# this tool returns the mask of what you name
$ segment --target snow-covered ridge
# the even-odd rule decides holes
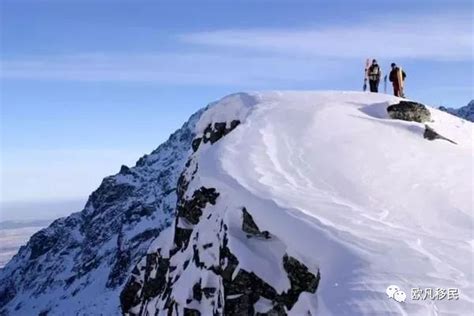
[[[137,267],[121,295],[123,311],[131,315],[167,314],[221,314],[232,315],[260,313],[330,315],[413,315],[464,314],[472,309],[471,233],[472,225],[472,185],[465,169],[472,160],[472,124],[431,108],[430,127],[456,142],[430,141],[424,138],[425,124],[392,120],[387,116],[387,107],[401,99],[384,95],[359,93],[272,92],[245,95],[246,103],[238,96],[218,102],[212,109],[213,114],[201,118],[193,148],[195,152],[190,158],[180,179],[176,222],[164,239],[157,242]],[[456,301],[408,301],[402,304],[386,299],[385,288],[394,283],[409,292],[412,287],[459,288],[462,296]],[[230,113],[246,113],[234,118]]]
[[[258,103],[257,95],[251,95],[247,93],[237,93],[225,97],[219,101],[211,104],[202,115],[196,125],[195,134],[199,135],[203,134],[205,129],[211,124],[215,122],[229,122],[236,120],[243,122],[251,111],[254,105]]]
[[[119,175],[105,180],[103,185],[91,198],[83,212],[57,222],[37,237],[53,247],[34,247],[45,244],[31,241],[0,274],[2,298],[9,296],[2,311],[14,314],[16,309],[25,314],[46,311],[51,315],[64,315],[65,311],[85,315],[126,313],[130,315],[180,314],[199,315],[221,314],[234,315],[266,313],[302,315],[464,315],[473,309],[472,240],[472,185],[469,171],[473,157],[472,123],[431,108],[429,126],[455,143],[424,139],[425,124],[389,119],[386,108],[402,99],[381,94],[349,92],[276,92],[242,93],[229,96],[201,111],[154,153],[140,160],[135,168],[123,167]],[[460,299],[455,301],[417,301],[409,299],[402,304],[386,298],[385,289],[393,283],[409,293],[411,287],[460,288]],[[39,272],[32,272],[38,264],[42,267]]]

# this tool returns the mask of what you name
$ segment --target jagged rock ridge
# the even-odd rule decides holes
[[[440,110],[444,111],[469,121],[474,122],[474,100],[471,100],[468,104],[462,107],[456,109],[452,108],[447,108],[443,106],[439,107]]]
[[[55,221],[48,227],[33,235],[29,242],[19,250],[18,254],[0,271],[0,315],[17,314],[29,315],[43,312],[58,315],[63,314],[66,306],[69,312],[84,315],[91,315],[103,313],[112,314],[120,313],[119,304],[119,292],[127,279],[131,270],[145,253],[151,241],[173,223],[176,200],[176,184],[191,149],[195,125],[204,110],[200,110],[165,142],[150,154],[140,158],[134,167],[123,166],[117,175],[105,178],[99,188],[91,194],[83,211]]]

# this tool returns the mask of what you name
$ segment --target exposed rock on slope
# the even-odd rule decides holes
[[[157,311],[182,315],[253,315],[257,313],[284,315],[294,306],[302,292],[315,293],[320,277],[317,268],[308,269],[305,265],[281,250],[287,248],[280,240],[267,231],[260,231],[246,207],[242,208],[238,225],[227,218],[227,210],[230,206],[219,199],[219,189],[200,186],[200,181],[197,171],[199,167],[195,153],[187,163],[187,167],[180,178],[178,190],[177,216],[174,227],[174,232],[169,239],[163,241],[164,245],[148,253],[133,271],[132,276],[121,294],[122,310],[127,315],[150,315]],[[240,255],[233,252],[229,244],[245,235],[247,239],[243,247],[254,248],[256,243],[276,251],[274,259],[267,262],[270,270],[281,271],[272,278],[289,282],[289,288],[285,290],[276,289],[259,274],[240,266]],[[209,138],[212,145],[236,127],[240,122],[234,120],[230,122],[216,122],[206,128],[193,143],[198,143],[203,138],[205,144]],[[198,156],[200,147],[194,146]],[[245,201],[233,201],[239,203],[245,204]]]
[[[401,101],[397,104],[391,105],[386,109],[388,113],[392,119],[398,119],[408,121],[413,121],[421,123],[431,121],[431,115],[428,109],[422,104],[416,102],[408,101]]]
[[[423,135],[424,137],[425,138],[429,140],[434,140],[438,139],[445,140],[454,144],[456,144],[457,143],[439,134],[432,128],[427,125],[425,125],[425,130]]]

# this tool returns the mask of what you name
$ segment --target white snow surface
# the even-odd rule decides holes
[[[198,245],[200,259],[207,268],[219,265],[219,248],[223,233],[218,227],[223,221],[228,227],[228,247],[238,260],[240,269],[253,272],[280,293],[291,287],[281,260],[285,253],[304,263],[313,274],[322,273],[316,294],[302,292],[289,315],[335,315],[471,315],[474,308],[473,265],[473,123],[430,107],[433,121],[427,124],[458,145],[442,140],[429,141],[423,138],[424,124],[394,120],[388,117],[386,108],[402,99],[382,94],[350,92],[299,92],[241,93],[232,95],[212,104],[195,116],[180,132],[132,169],[136,178],[127,173],[114,175],[114,182],[140,187],[130,198],[113,204],[101,213],[95,214],[91,203],[81,214],[101,223],[93,228],[111,230],[105,239],[92,243],[95,230],[91,228],[86,236],[82,232],[79,212],[44,233],[64,235],[64,246],[76,245],[68,256],[49,252],[30,263],[28,247],[1,270],[0,278],[16,285],[19,291],[4,310],[11,315],[35,315],[44,310],[53,315],[119,315],[119,296],[122,286],[107,290],[106,284],[116,252],[118,236],[110,225],[115,217],[128,209],[132,202],[158,203],[156,218],[139,217],[124,230],[124,240],[129,241],[150,228],[163,228],[156,240],[138,244],[126,241],[122,246],[134,251],[140,248],[166,255],[173,245],[174,226],[167,228],[172,219],[176,197],[170,193],[190,154],[191,164],[187,171],[190,185],[186,192],[189,198],[200,187],[215,188],[219,194],[216,205],[207,205],[199,221],[195,226],[180,219],[180,227],[194,227],[190,241]],[[195,283],[201,280],[204,287],[220,288],[218,276],[205,269],[183,263],[192,259],[193,253],[191,248],[172,256],[170,265],[177,268],[167,276],[181,276],[173,286],[173,298],[184,307]],[[189,147],[192,137],[200,137],[208,124],[240,120],[241,124],[214,144],[202,143],[193,155]],[[411,300],[410,288],[459,288],[460,300]],[[90,249],[101,264],[65,288],[63,282],[76,272],[84,257],[82,242],[91,242]],[[242,230],[242,207],[248,210],[261,231],[270,231],[271,239],[248,238]],[[403,304],[387,298],[384,290],[393,283],[407,293],[407,300]],[[166,313],[163,303],[158,297],[145,306],[150,315]],[[204,296],[199,306],[190,306],[205,315],[212,314],[215,306]],[[262,297],[254,306],[256,311],[265,312],[272,308],[270,301]],[[50,272],[36,272],[28,267],[33,264]],[[33,294],[43,288],[41,295]]]
[[[202,145],[197,153],[199,185],[216,188],[220,193],[218,205],[226,205],[225,215],[227,222],[239,225],[241,207],[247,207],[260,229],[270,231],[277,239],[276,246],[266,251],[281,254],[285,252],[305,263],[311,269],[320,268],[321,281],[315,295],[304,293],[289,314],[298,315],[309,309],[317,315],[469,315],[474,308],[473,269],[473,124],[430,107],[433,122],[427,123],[442,135],[455,141],[458,145],[442,140],[429,141],[423,138],[424,124],[389,119],[386,107],[402,99],[381,94],[350,92],[268,92],[232,95],[213,105],[201,118],[195,128],[198,136],[209,123],[240,119],[243,123],[214,145]],[[290,284],[272,279],[273,272],[265,268],[264,261],[269,259],[258,245],[249,245],[244,236],[230,239],[229,246],[246,270],[253,271],[278,290],[284,290]],[[459,288],[460,300],[411,300],[410,288]],[[397,285],[408,294],[406,302],[400,303],[386,297],[385,290],[391,284]],[[267,306],[262,300],[257,307],[262,310]],[[254,249],[257,256],[252,255],[249,249]]]

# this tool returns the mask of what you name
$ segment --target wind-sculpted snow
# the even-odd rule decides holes
[[[58,221],[36,235],[0,273],[0,300],[5,314],[92,315],[125,313],[131,315],[468,315],[474,307],[472,260],[473,197],[472,170],[473,152],[472,123],[429,107],[429,128],[452,142],[436,137],[427,137],[424,123],[390,119],[387,107],[404,100],[382,94],[347,92],[269,92],[234,94],[213,104],[197,114],[154,153],[141,159],[134,168],[123,167],[118,175],[108,178],[90,198],[83,212]],[[459,299],[412,300],[411,288],[459,289]],[[405,291],[408,296],[403,304],[387,297],[385,290],[391,284]]]
[[[47,228],[33,235],[28,244],[20,249],[18,254],[0,271],[0,315],[36,315],[41,313],[51,315],[114,315],[120,313],[119,294],[132,269],[145,253],[152,240],[164,229],[170,226],[173,221],[176,202],[176,184],[190,151],[196,123],[202,113],[200,110],[179,130],[153,152],[141,158],[133,168],[123,166],[118,174],[104,179],[99,188],[91,194],[83,211],[55,221]]]
[[[226,183],[234,188],[232,195],[235,199],[238,191],[246,196],[241,200],[264,199],[258,208],[246,202],[263,229],[271,231],[297,253],[311,258],[320,267],[321,283],[318,289],[319,306],[322,315],[384,315],[395,314],[422,315],[462,315],[470,313],[473,307],[472,242],[473,215],[472,196],[472,125],[430,108],[433,121],[430,125],[445,136],[455,141],[458,145],[440,141],[429,142],[423,138],[424,127],[421,123],[390,120],[385,110],[389,104],[398,103],[399,99],[377,94],[350,93],[275,93],[262,95],[262,100],[243,125],[230,134],[218,148],[201,161],[211,161],[206,165],[200,164],[201,176],[212,179],[206,185],[217,187],[216,182]],[[460,288],[460,299],[451,301],[418,301],[410,299],[410,288],[439,288]],[[384,291],[389,284],[396,284],[407,291],[409,298],[405,304],[386,299]]]
[[[130,314],[241,315],[261,313],[301,315],[464,315],[472,311],[472,186],[468,170],[473,159],[471,125],[431,108],[431,127],[458,143],[424,139],[425,124],[389,119],[387,106],[401,102],[398,98],[376,94],[332,92],[328,93],[276,92],[250,95],[256,102],[236,128],[215,143],[198,146],[184,174],[183,203],[188,203],[177,219],[168,239],[160,241],[151,252],[161,255],[166,264],[142,265],[130,282],[135,288],[124,311]],[[459,300],[411,300],[411,288],[459,288]],[[285,258],[293,258],[314,282],[299,288],[291,302],[284,299],[292,290],[292,274],[285,270]],[[407,300],[403,304],[387,298],[385,291],[390,284],[395,284],[407,292]],[[166,281],[161,290],[144,297],[141,289],[157,284],[147,276],[146,270]],[[195,195],[204,189],[219,195],[211,200]],[[202,202],[197,212],[189,202],[196,198]],[[232,275],[227,278],[225,271],[230,268]],[[226,109],[216,104],[215,111]],[[251,223],[243,224],[250,215]],[[232,117],[225,122],[230,127]],[[198,124],[207,127],[208,121]]]
[[[289,310],[300,312],[316,312],[315,295],[320,278],[318,267],[310,260],[308,265],[289,254],[290,250],[278,237],[267,231],[261,231],[251,216],[252,211],[243,206],[250,201],[232,195],[227,186],[217,185],[212,187],[204,186],[205,181],[200,170],[200,164],[210,163],[203,156],[221,141],[233,133],[246,118],[256,100],[243,93],[225,98],[209,111],[223,111],[218,115],[203,115],[197,126],[205,126],[197,136],[198,143],[179,181],[176,219],[173,231],[154,245],[134,270],[133,274],[121,295],[122,308],[125,314],[136,315],[172,314],[177,315],[253,315],[257,313],[287,314]],[[312,298],[305,303],[298,303],[303,293]],[[242,115],[232,115],[235,113],[246,113]],[[217,119],[230,121],[213,121]]]

